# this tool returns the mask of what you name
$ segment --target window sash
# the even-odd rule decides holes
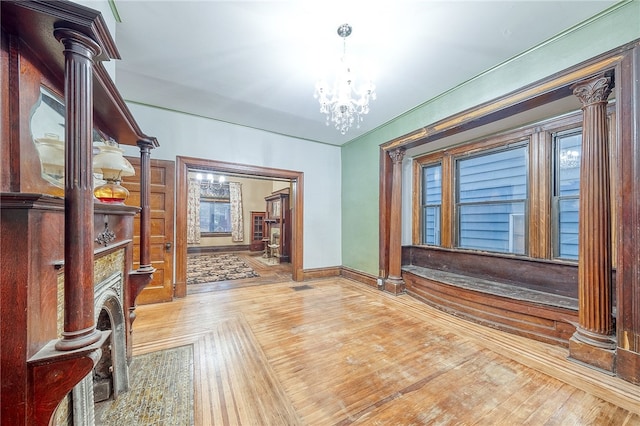
[[[578,225],[580,174],[580,167],[582,136],[581,128],[576,128],[553,135],[554,151],[554,171],[553,175],[554,187],[552,203],[553,209],[552,213],[554,226],[553,234],[554,238],[554,257],[569,260],[578,260]]]
[[[202,198],[200,204],[200,231],[202,235],[211,234],[227,234],[231,233],[231,223],[230,204],[229,200],[224,200],[206,199]]]
[[[528,200],[528,143],[497,151],[484,152],[475,156],[456,159],[457,181],[456,187],[457,201],[456,206],[457,244],[459,248],[518,254],[527,254],[526,211]]]
[[[442,193],[442,165],[439,163],[422,167],[422,235],[422,244],[439,246],[441,243],[441,215]]]

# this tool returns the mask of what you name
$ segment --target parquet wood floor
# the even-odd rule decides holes
[[[194,344],[195,408],[196,425],[515,425],[640,425],[640,387],[567,360],[566,350],[473,324],[432,308],[406,295],[392,296],[346,278],[305,281],[306,288],[290,280],[264,285],[198,293],[169,303],[139,306],[134,327],[134,354],[188,344]]]

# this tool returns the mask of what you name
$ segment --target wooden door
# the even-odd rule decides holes
[[[149,204],[150,208],[151,233],[150,238],[150,258],[151,264],[156,270],[153,275],[152,281],[140,294],[137,299],[137,304],[147,304],[171,301],[174,295],[173,286],[174,221],[174,191],[175,163],[171,161],[151,159],[150,181],[151,193]],[[123,178],[123,185],[130,191],[130,195],[126,202],[127,205],[140,206],[140,158],[127,157],[136,171],[136,176]],[[136,215],[134,222],[134,269],[138,268],[139,264],[140,242],[140,215]]]

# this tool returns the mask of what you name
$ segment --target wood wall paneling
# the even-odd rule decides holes
[[[617,264],[618,278],[616,287],[618,304],[616,323],[617,324],[618,354],[616,361],[616,369],[620,377],[640,385],[640,261],[640,205],[638,199],[640,192],[640,86],[636,83],[640,77],[640,48],[637,44],[629,54],[625,56],[616,72],[616,93],[619,126],[617,130],[618,175],[618,212],[617,217],[618,231]]]

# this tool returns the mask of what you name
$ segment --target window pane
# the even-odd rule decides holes
[[[201,232],[210,232],[211,224],[210,225],[211,219],[211,203],[201,201],[200,206],[200,228]]]
[[[226,233],[231,232],[230,209],[230,203],[226,202],[215,202],[213,212],[213,232],[224,232]]]
[[[225,201],[207,201],[201,200],[200,207],[200,226],[201,232],[214,232],[227,233],[231,232],[230,207],[230,203]]]
[[[422,206],[422,243],[432,245],[440,245],[440,209],[442,193],[441,165],[437,164],[422,168]]]
[[[558,233],[559,239],[559,251],[558,256],[562,258],[578,260],[578,221],[579,201],[576,197],[571,199],[560,200],[558,204],[559,216],[559,229]]]
[[[490,251],[522,254],[526,253],[525,236],[525,205],[527,197],[527,146],[515,148],[464,159],[458,161],[458,246],[462,248],[476,249]]]
[[[461,160],[458,162],[459,182],[458,199],[460,203],[495,201],[505,201],[527,199],[527,186],[526,147],[518,148]]]
[[[578,211],[579,203],[580,169],[582,134],[580,128],[554,136],[555,148],[555,156],[554,160],[555,168],[554,203],[556,207],[554,212],[556,228],[554,233],[555,239],[554,243],[555,249],[554,255],[560,258],[578,260]]]
[[[442,185],[441,178],[441,165],[434,165],[423,168],[423,205],[441,205],[441,200]]]
[[[423,244],[436,245],[440,245],[440,209],[439,205],[434,207],[425,207],[423,211],[423,216],[424,220],[422,230],[423,228]]]
[[[525,222],[524,218],[525,202],[514,202],[512,203],[492,203],[461,205],[459,209],[459,247],[466,248],[520,254],[525,253]]]
[[[557,182],[558,180],[558,196],[570,196],[579,194],[581,149],[582,135],[580,133],[557,137],[556,139],[558,154],[556,170],[558,170]]]

